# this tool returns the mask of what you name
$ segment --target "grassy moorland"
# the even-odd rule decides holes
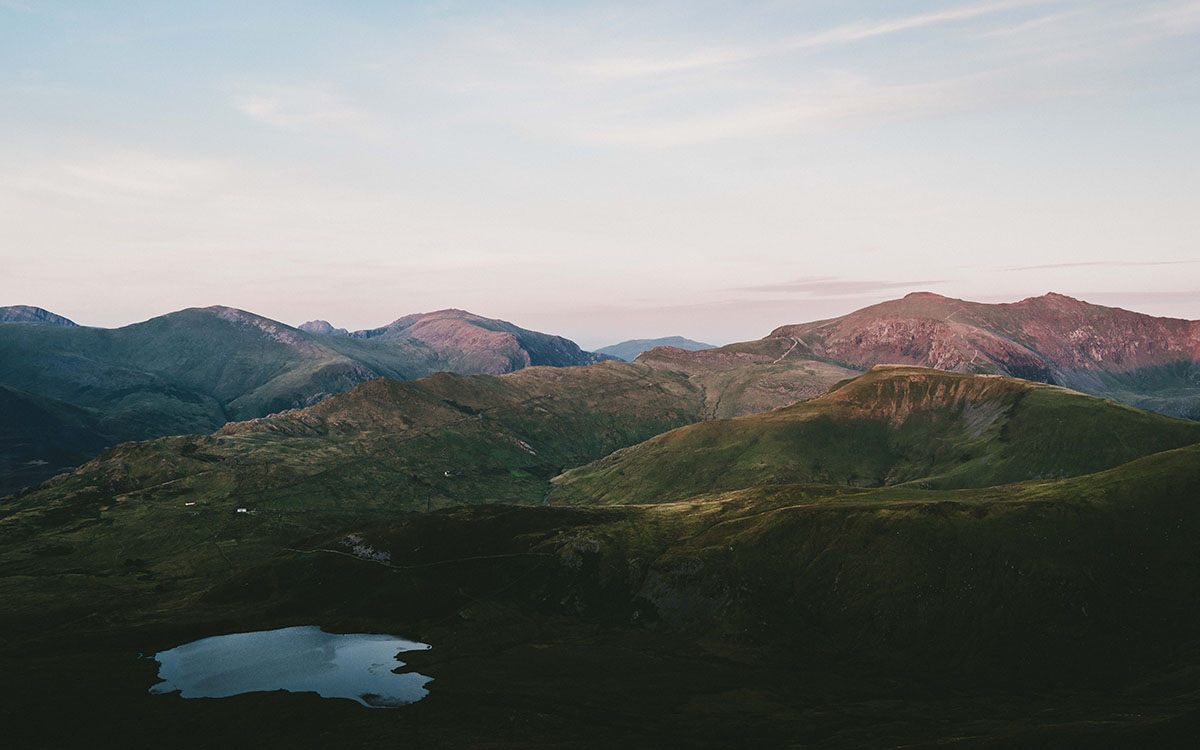
[[[790,481],[764,471],[675,498],[604,497],[608,505],[543,505],[536,477],[672,425],[683,402],[702,409],[703,393],[681,372],[668,388],[647,366],[609,363],[580,370],[534,368],[501,378],[442,376],[413,383],[374,382],[308,409],[229,427],[217,436],[173,438],[118,447],[66,478],[0,504],[0,666],[6,675],[6,725],[17,742],[73,742],[119,728],[126,745],[232,743],[295,747],[402,742],[414,746],[727,746],[733,743],[827,747],[1008,747],[1187,746],[1200,704],[1200,562],[1193,545],[1200,528],[1200,446],[1154,445],[1193,442],[1188,424],[1023,381],[894,368],[874,370],[824,396],[831,431],[818,441],[802,428],[782,458],[821,448],[842,428],[858,436],[860,419],[883,419],[886,432],[956,447],[929,464],[958,482],[911,481],[873,487]],[[340,632],[389,632],[429,641],[435,649],[408,656],[410,666],[434,677],[429,698],[399,711],[371,711],[338,701],[268,693],[197,702],[147,694],[156,666],[136,656],[212,634],[312,623]],[[1034,462],[1033,477],[1011,484],[992,465],[1005,459]],[[870,463],[894,436],[847,454]],[[745,445],[782,445],[783,437],[740,436]],[[959,452],[968,437],[984,457],[977,465]],[[355,553],[356,539],[380,554],[373,560]],[[587,371],[588,388],[559,388]],[[445,459],[455,458],[462,474],[445,477]]]
[[[814,482],[864,487],[907,485],[941,489],[988,486],[1032,479],[1076,476],[1109,468],[1150,453],[1200,442],[1200,423],[1153,414],[1060,388],[1010,378],[975,376],[914,367],[879,366],[815,399],[765,413],[728,420],[704,422],[672,431],[556,477],[551,500],[575,503],[640,503],[676,500],[709,491],[784,483]]]
[[[218,307],[181,311],[115,330],[35,323],[0,323],[0,399],[7,405],[0,420],[0,493],[12,492],[64,472],[94,457],[102,448],[123,441],[212,432],[231,420],[245,420],[312,404],[372,379],[412,380],[445,370],[461,373],[503,373],[532,365],[562,366],[586,364],[596,358],[568,340],[454,310],[405,317],[384,328],[333,336],[297,329],[242,311]],[[817,395],[853,371],[821,363],[791,362],[772,366],[747,361],[739,367],[687,373],[703,404],[681,404],[693,414],[687,420],[752,413]],[[679,379],[678,370],[669,367],[654,375],[667,390]],[[562,387],[591,388],[591,375],[581,373]]]
[[[72,474],[18,494],[16,508],[47,509],[63,505],[98,508],[134,495],[200,503],[227,499],[254,509],[285,506],[371,509],[386,512],[428,510],[453,504],[493,502],[541,503],[554,475],[665,431],[704,418],[715,389],[702,377],[635,364],[609,362],[582,368],[529,368],[504,376],[440,374],[415,381],[374,380],[308,408],[228,425],[212,435],[181,436],[121,445],[107,451]],[[777,405],[807,392],[824,390],[839,373],[790,365],[786,386],[772,391]],[[730,386],[722,400],[729,409],[762,402],[763,394]],[[751,379],[750,369],[721,375],[734,381]],[[785,378],[771,367],[770,377]]]
[[[1200,452],[1191,447],[1153,455],[1098,474],[965,491],[784,485],[700,496],[682,502],[598,508],[473,506],[388,518],[318,509],[239,515],[229,505],[192,511],[131,499],[90,525],[63,518],[28,542],[4,545],[4,665],[16,692],[5,704],[52,720],[37,726],[38,737],[71,737],[120,726],[133,747],[181,730],[183,747],[215,740],[319,747],[349,737],[450,747],[476,743],[513,746],[755,742],[836,747],[910,746],[951,740],[964,747],[1091,747],[1098,743],[1173,743],[1190,736],[1189,712],[1196,708],[1200,563],[1191,542],[1200,531]],[[335,701],[267,693],[209,702],[146,695],[155,666],[135,656],[209,634],[315,622],[335,630],[396,632],[435,644],[433,652],[409,655],[409,665],[435,677],[430,698],[401,711],[366,711]],[[390,559],[358,559],[345,542],[351,533]],[[65,674],[86,705],[58,702]]]

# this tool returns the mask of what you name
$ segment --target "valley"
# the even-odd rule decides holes
[[[604,362],[580,368],[531,367],[501,376],[442,374],[409,382],[374,380],[309,407],[228,425],[212,435],[171,437],[111,448],[73,474],[11,496],[0,504],[0,628],[4,666],[20,689],[3,701],[8,710],[57,716],[55,674],[78,668],[95,698],[77,712],[88,726],[131,725],[127,740],[137,745],[177,726],[208,727],[195,738],[266,736],[300,747],[336,742],[335,725],[361,737],[434,746],[599,746],[617,743],[721,746],[742,740],[821,747],[911,746],[1054,747],[1185,743],[1195,725],[1200,563],[1191,543],[1200,529],[1200,425],[1028,380],[885,365],[832,383],[794,370],[793,386],[828,391],[795,404],[796,390],[775,410],[713,420],[711,367],[694,374],[637,363]],[[268,692],[207,701],[149,694],[157,663],[135,657],[207,636],[318,624],[330,632],[393,634],[434,646],[404,655],[408,668],[432,678],[428,697],[402,710],[360,713],[339,701]],[[788,360],[748,364],[742,362],[721,400],[734,414],[771,392]],[[36,732],[70,741],[82,726],[50,718]]]

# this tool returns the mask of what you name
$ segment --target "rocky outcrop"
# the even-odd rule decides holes
[[[0,323],[10,322],[25,323],[46,323],[63,326],[76,327],[76,323],[66,318],[39,307],[24,305],[16,305],[12,306],[0,307]]]
[[[332,324],[325,320],[313,320],[301,324],[297,329],[312,333],[339,336],[348,336],[349,332],[344,328],[335,328]]]

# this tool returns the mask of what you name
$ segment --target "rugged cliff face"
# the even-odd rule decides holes
[[[921,292],[828,320],[782,326],[763,339],[696,353],[663,347],[641,354],[639,361],[689,372],[753,363],[811,360],[861,371],[879,364],[914,365],[958,372],[1000,374],[1059,385],[1171,415],[1200,419],[1200,321],[1160,318],[1120,309],[1096,305],[1053,293],[1008,304],[982,304]]]
[[[779,327],[769,337],[799,341],[799,351],[860,367],[883,363],[920,365],[958,371],[995,371],[1026,378],[1041,373],[1045,381],[1075,370],[1119,372],[1200,360],[1200,322],[1156,317],[1088,303],[1054,293],[1009,304],[980,304],[929,293],[913,293],[901,299],[872,306],[833,320]]]

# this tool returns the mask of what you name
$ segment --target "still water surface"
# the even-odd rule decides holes
[[[179,691],[183,698],[220,698],[248,692],[282,690],[294,692],[314,692],[325,698],[348,698],[368,707],[394,707],[414,702],[429,694],[424,685],[433,678],[413,672],[397,674],[392,671],[404,664],[395,658],[399,652],[430,649],[429,645],[387,635],[326,633],[316,626],[301,626],[275,630],[232,634],[205,638],[156,654],[161,682],[150,688],[150,693],[161,694]]]

